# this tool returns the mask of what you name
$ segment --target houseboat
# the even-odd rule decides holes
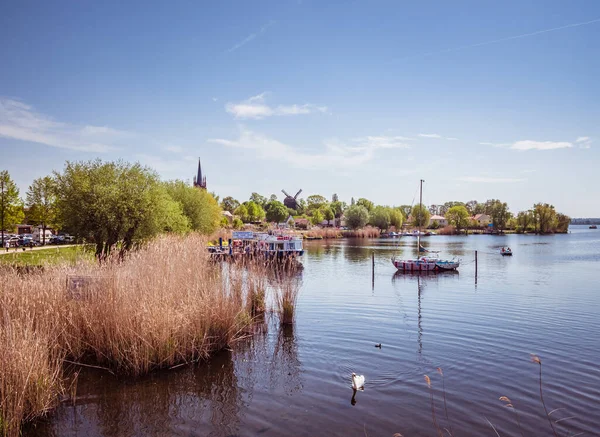
[[[211,254],[220,255],[242,255],[255,256],[260,255],[268,257],[298,257],[303,255],[303,246],[302,237],[284,232],[280,230],[265,232],[239,231],[233,231],[231,240],[226,241],[220,240],[218,245],[209,245],[208,249]]]

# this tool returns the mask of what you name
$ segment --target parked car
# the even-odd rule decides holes
[[[13,236],[8,239],[10,247],[18,247],[19,245],[19,238],[15,236]]]

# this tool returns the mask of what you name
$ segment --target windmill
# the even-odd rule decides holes
[[[291,196],[284,190],[282,190],[283,194],[286,196],[283,202],[286,207],[289,208],[296,210],[298,205],[297,202],[297,198],[302,191],[302,189],[300,189],[296,194],[295,196]]]

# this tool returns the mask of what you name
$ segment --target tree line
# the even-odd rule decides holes
[[[194,187],[180,180],[161,181],[156,171],[136,163],[132,164],[123,161],[109,162],[93,160],[85,162],[66,162],[64,169],[33,181],[23,200],[16,185],[7,171],[0,171],[0,227],[4,245],[4,231],[22,223],[41,226],[45,234],[46,228],[58,229],[95,244],[98,258],[105,257],[117,246],[122,253],[160,233],[183,233],[195,231],[210,235],[221,225],[240,229],[245,223],[268,222],[281,223],[291,216],[294,220],[305,218],[315,225],[325,222],[329,224],[340,224],[342,216],[348,228],[357,229],[370,225],[385,231],[393,228],[398,230],[406,223],[415,227],[439,227],[440,223],[430,220],[432,215],[442,215],[456,231],[479,225],[471,218],[477,214],[487,214],[496,230],[514,229],[518,232],[566,232],[570,222],[569,217],[556,211],[553,205],[538,202],[530,209],[513,214],[506,203],[496,199],[480,202],[473,200],[467,202],[451,201],[442,205],[418,206],[405,205],[395,206],[377,205],[365,198],[351,199],[350,204],[340,200],[337,194],[333,194],[330,201],[323,195],[315,194],[297,200],[296,209],[286,207],[274,194],[268,197],[253,192],[247,201],[241,202],[228,195],[219,204],[219,196]],[[234,216],[231,222],[221,214],[222,210],[228,211]]]
[[[44,236],[47,228],[59,229],[78,238],[95,244],[97,258],[105,258],[115,247],[122,254],[133,247],[161,233],[186,233],[194,230],[208,235],[217,229],[221,221],[221,210],[217,201],[210,193],[193,187],[180,180],[161,181],[156,172],[137,163],[132,164],[121,161],[111,162],[93,160],[85,162],[66,162],[63,171],[34,180],[28,189],[25,200],[21,199],[18,188],[7,171],[0,172],[0,215],[3,245],[5,229],[14,229],[16,225],[25,222],[29,224],[42,227]]]
[[[250,196],[249,200],[242,203],[230,196],[224,198],[221,202],[221,207],[235,216],[233,224],[234,228],[239,228],[245,223],[259,222],[265,219],[269,222],[282,222],[291,216],[295,219],[306,218],[314,225],[327,221],[327,224],[344,217],[346,226],[352,229],[358,229],[368,225],[384,230],[394,228],[398,230],[406,223],[412,226],[437,229],[441,226],[439,222],[430,218],[434,215],[443,216],[455,230],[459,231],[469,228],[478,228],[481,224],[472,218],[479,214],[484,214],[490,217],[490,222],[496,230],[502,231],[509,229],[519,232],[531,232],[546,233],[567,231],[570,219],[567,215],[556,212],[554,206],[546,203],[535,203],[531,209],[514,214],[510,211],[507,203],[497,199],[490,199],[484,202],[473,200],[467,202],[453,201],[440,205],[421,206],[415,205],[388,206],[375,204],[366,198],[360,198],[356,201],[352,198],[350,204],[339,200],[338,194],[333,194],[330,201],[323,195],[313,194],[304,199],[298,199],[296,209],[287,208],[274,193],[268,198],[255,192]]]

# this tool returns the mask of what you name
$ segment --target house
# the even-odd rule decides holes
[[[25,224],[20,224],[18,225],[17,226],[17,233],[18,235],[25,234],[32,234],[34,226],[33,225]]]
[[[481,227],[485,227],[489,225],[491,222],[491,218],[489,215],[485,214],[476,214],[475,216],[471,217],[471,220],[477,223],[477,225]]]
[[[448,220],[444,217],[440,215],[432,215],[430,218],[430,224],[432,224],[435,222],[437,222],[440,227],[444,227],[448,225]]]
[[[231,224],[233,220],[233,214],[232,214],[228,211],[222,211],[222,216],[228,219],[229,224]]]
[[[310,222],[308,219],[302,218],[299,218],[295,219],[295,227],[298,229],[304,229],[306,230],[310,228]]]

